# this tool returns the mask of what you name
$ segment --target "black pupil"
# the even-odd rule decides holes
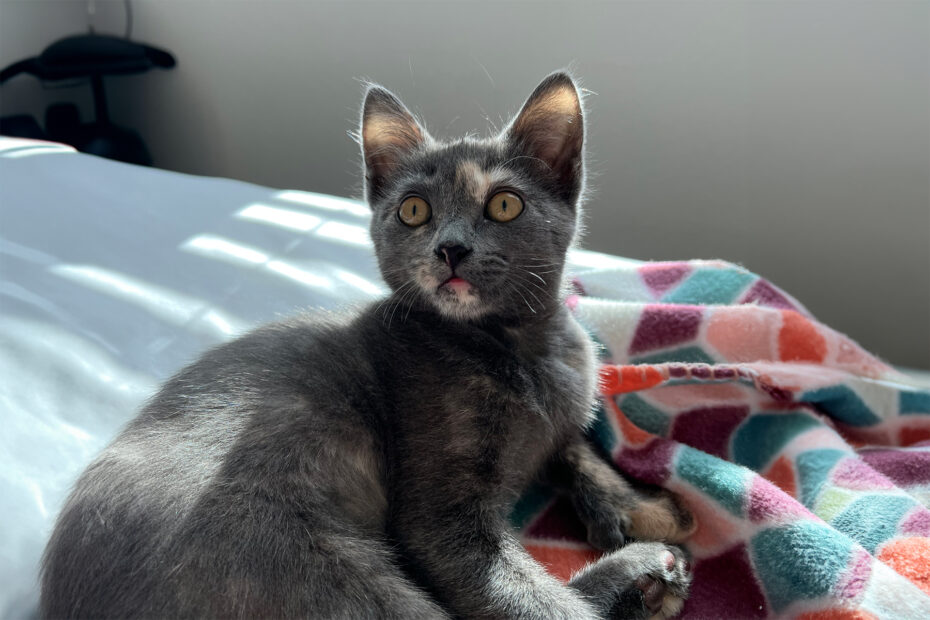
[[[417,207],[416,203],[413,203],[412,205],[411,216],[414,217],[416,216]]]
[[[502,211],[506,211],[507,209],[507,202],[506,200],[502,200]]]

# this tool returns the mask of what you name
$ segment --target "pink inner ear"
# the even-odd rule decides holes
[[[516,120],[511,131],[511,136],[524,144],[529,153],[545,162],[553,171],[560,172],[560,168],[580,155],[583,136],[583,126],[579,99],[573,86],[559,85],[551,90],[538,94],[527,103]]]
[[[555,126],[552,131],[545,135],[539,136],[539,143],[538,156],[545,161],[552,167],[556,167],[564,158],[563,154],[569,147],[573,134],[569,130],[570,126],[566,122]]]
[[[403,157],[424,142],[424,135],[419,126],[413,118],[402,112],[377,112],[364,117],[362,131],[363,151],[367,168],[374,174],[368,179],[373,182],[380,178],[389,176]]]
[[[407,120],[394,115],[380,115],[366,120],[363,127],[363,141],[366,151],[375,152],[385,148],[412,149],[424,139],[416,123],[413,119]]]

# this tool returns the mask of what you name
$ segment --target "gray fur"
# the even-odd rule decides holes
[[[363,110],[362,136],[367,196],[373,212],[371,230],[381,271],[394,292],[386,299],[342,320],[309,315],[267,326],[212,351],[174,377],[82,475],[61,514],[46,551],[42,580],[42,614],[46,617],[242,617],[397,618],[486,617],[557,618],[645,617],[686,596],[688,581],[681,552],[661,544],[634,543],[608,554],[565,586],[547,574],[522,548],[504,519],[521,490],[542,470],[557,471],[600,547],[619,549],[638,501],[653,496],[634,489],[582,442],[590,420],[596,378],[592,343],[563,307],[563,270],[566,251],[575,238],[583,183],[583,122],[577,90],[568,75],[558,73],[542,82],[509,128],[496,139],[440,143],[430,137],[395,97],[380,87],[370,87]],[[526,204],[521,216],[499,224],[484,217],[485,201],[502,188],[517,192]],[[398,204],[412,193],[430,202],[432,218],[414,229],[397,219]],[[453,272],[439,248],[456,246],[469,252]],[[662,496],[671,519],[686,529],[690,520],[670,497]],[[470,282],[469,292],[442,285],[452,274]]]

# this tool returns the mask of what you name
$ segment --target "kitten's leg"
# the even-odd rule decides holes
[[[555,481],[568,489],[577,513],[587,527],[589,543],[596,548],[607,551],[620,548],[629,536],[638,540],[680,543],[694,531],[695,524],[690,514],[674,495],[664,490],[633,485],[608,463],[582,438],[578,437],[561,451],[553,468]]]
[[[292,503],[239,494],[223,498],[209,508],[214,527],[221,528],[227,538],[203,537],[200,527],[183,532],[183,553],[175,569],[159,583],[155,597],[167,595],[171,600],[162,608],[177,613],[155,613],[150,615],[166,617],[287,618],[309,618],[403,620],[438,620],[449,617],[444,610],[400,569],[392,549],[381,541],[337,522],[323,509],[309,509],[296,514]],[[228,514],[216,515],[220,507]]]
[[[502,520],[493,517],[494,511],[476,504],[447,506],[441,515],[434,512],[427,522],[407,522],[403,538],[406,551],[419,571],[418,578],[432,590],[454,616],[470,618],[505,618],[581,620],[600,618],[644,619],[669,617],[677,613],[687,595],[690,579],[684,553],[679,549],[659,543],[634,543],[603,557],[574,576],[567,586],[557,581],[527,554]]]
[[[432,590],[454,616],[472,618],[504,618],[580,620],[602,618],[663,618],[676,613],[687,594],[690,580],[683,551],[660,543],[635,543],[604,557],[582,571],[566,586],[548,574],[520,545],[496,510],[476,503],[446,505],[442,511],[412,511],[403,517],[403,539],[406,552],[418,570],[418,579]]]
[[[604,616],[578,591],[568,588],[546,572],[523,548],[501,515],[500,507],[483,505],[481,494],[463,493],[461,487],[457,498],[445,498],[441,506],[435,493],[414,492],[408,487],[403,489],[397,501],[393,529],[418,581],[429,588],[455,617],[474,618],[522,618],[528,620],[591,620]]]

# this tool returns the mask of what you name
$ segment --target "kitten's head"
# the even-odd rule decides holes
[[[374,85],[367,92],[362,112],[361,140],[365,167],[365,194],[373,212],[371,233],[382,275],[402,303],[429,307],[452,319],[475,320],[493,317],[516,319],[545,316],[558,307],[565,254],[574,238],[579,218],[579,200],[584,184],[583,147],[584,129],[580,96],[570,76],[556,72],[545,79],[534,91],[516,117],[498,137],[482,140],[467,138],[450,142],[435,141],[393,94]]]

